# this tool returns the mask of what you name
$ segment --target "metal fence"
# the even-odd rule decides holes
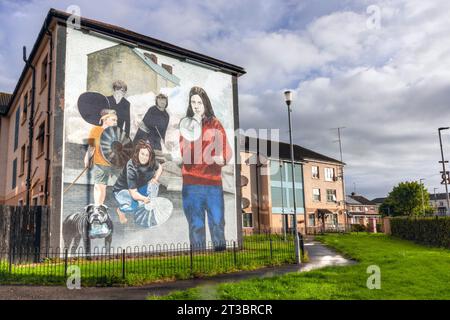
[[[37,250],[13,250],[9,252],[0,252],[0,283],[34,283],[65,284],[69,276],[80,274],[82,285],[111,285],[117,283],[137,284],[162,279],[185,279],[216,274],[295,262],[294,239],[292,235],[254,235],[245,237],[240,241],[228,241],[219,247],[209,242],[206,246],[190,245],[186,243],[168,244],[121,248],[112,248],[108,251],[104,248],[94,248],[89,255],[80,248],[74,252],[70,252],[66,249],[50,249],[45,252]]]

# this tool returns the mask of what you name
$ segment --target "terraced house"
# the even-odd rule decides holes
[[[49,238],[51,248],[81,246],[79,237],[88,231],[72,228],[73,217],[81,218],[93,211],[102,212],[102,219],[91,223],[89,234],[94,246],[139,246],[159,243],[198,242],[204,245],[211,239],[219,246],[228,241],[237,240],[241,236],[239,170],[236,159],[239,152],[234,133],[239,127],[237,88],[239,77],[246,72],[241,67],[152,38],[117,26],[51,9],[48,13],[33,47],[23,51],[24,68],[12,94],[0,94],[0,201],[0,205],[9,206],[3,220],[9,221],[16,209],[31,206],[30,212],[43,206],[49,215],[42,224],[45,228],[41,234]],[[213,126],[221,135],[223,143],[221,150],[216,150],[221,165],[203,159],[193,164],[187,155],[192,155],[193,141],[200,140],[204,132],[196,130],[201,126],[194,116],[193,101],[205,106],[197,117],[212,120],[202,127]],[[133,196],[136,204],[129,212],[123,197],[116,197],[120,191],[128,200],[134,187],[141,188],[141,197]],[[148,172],[133,176],[132,172],[124,169],[129,165],[149,165]],[[206,222],[205,206],[215,212],[214,227],[208,215],[209,226]],[[148,164],[136,160],[141,151],[149,156]],[[152,196],[153,207],[145,207],[143,198]],[[187,180],[192,186],[189,194],[181,190]],[[152,181],[155,186],[151,195],[145,187]],[[38,229],[24,222],[25,229]],[[202,174],[200,167],[213,174]],[[208,197],[209,190],[214,190],[214,197]],[[191,215],[197,215],[195,226]],[[142,215],[136,217],[137,206]],[[192,205],[182,207],[189,200]]]
[[[379,206],[376,202],[378,199],[369,200],[363,196],[353,192],[347,196],[347,204],[349,216],[349,220],[350,224],[358,224],[373,230],[374,226],[377,224],[381,224],[381,215],[378,210]]]

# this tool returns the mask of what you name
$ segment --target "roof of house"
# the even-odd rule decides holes
[[[280,159],[291,159],[290,152],[290,143],[280,142],[263,139],[246,136],[241,136],[241,148],[246,151],[254,152],[258,152],[263,155]],[[335,159],[316,152],[298,145],[294,144],[294,159],[298,161],[312,160],[316,160],[335,163],[344,165],[346,164]]]
[[[148,49],[175,57],[181,60],[220,70],[238,76],[245,74],[245,70],[241,67],[180,47],[128,30],[124,28],[91,19],[80,17],[80,25],[82,29],[99,33],[115,39],[125,41],[132,44],[137,47],[141,48]],[[38,36],[28,57],[29,61],[33,61],[37,52],[42,39],[46,36],[47,29],[54,20],[61,24],[66,25],[72,16],[71,14],[51,8],[50,9],[42,26]],[[25,65],[8,105],[4,110],[0,110],[0,115],[5,114],[8,112],[20,86],[25,76],[29,69],[29,66]]]
[[[6,109],[7,109],[12,96],[12,94],[1,92],[0,93],[0,114],[3,114]]]
[[[361,203],[357,201],[348,195],[346,195],[346,203],[350,205],[361,205]]]
[[[446,200],[446,193],[437,193],[436,196],[433,194],[429,194],[429,199],[432,200]]]
[[[376,204],[374,202],[369,200],[363,196],[354,194],[346,196],[358,202],[363,205],[372,205]]]
[[[375,198],[370,201],[374,203],[376,204],[380,204],[384,202],[387,198],[388,197],[378,197],[380,198]]]

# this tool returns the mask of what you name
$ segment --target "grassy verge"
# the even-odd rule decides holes
[[[161,299],[450,299],[450,250],[418,245],[408,241],[396,239],[382,234],[359,234],[338,235],[334,234],[317,237],[321,242],[360,262],[354,265],[342,267],[328,267],[308,272],[288,274],[272,278],[252,279],[234,283],[221,284],[207,291],[201,288],[196,288],[185,291],[175,292]],[[381,273],[381,289],[367,289],[367,278],[372,274],[367,273],[367,268],[373,265],[379,266]],[[148,297],[152,299],[157,297]]]
[[[82,286],[89,286],[101,285],[105,286],[120,285],[141,285],[153,282],[204,277],[244,270],[252,270],[269,266],[274,266],[294,262],[293,240],[274,236],[248,236],[244,237],[243,248],[233,248],[220,252],[195,252],[191,255],[189,251],[162,252],[149,256],[145,254],[138,254],[126,258],[124,265],[121,258],[96,260],[76,259],[69,260],[67,266],[69,267],[67,275],[71,275],[70,265],[79,267]],[[60,285],[66,283],[64,258],[58,257],[54,259],[48,259],[44,262],[35,264],[19,264],[10,266],[6,261],[0,262],[0,284],[17,284]]]

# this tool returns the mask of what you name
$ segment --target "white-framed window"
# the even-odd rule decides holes
[[[336,190],[334,189],[327,189],[327,202],[335,202],[337,201],[336,194]]]
[[[313,201],[319,201],[319,202],[321,201],[321,197],[320,190],[319,188],[313,188]]]
[[[252,213],[243,213],[243,227],[253,227],[253,220]]]
[[[317,179],[321,178],[319,176],[319,167],[317,166],[313,166],[311,167],[312,169],[312,178]]]
[[[315,226],[315,215],[314,213],[310,213],[309,215],[308,213],[308,226],[312,227]]]
[[[335,172],[334,168],[324,168],[325,180],[326,181],[334,181],[335,179]]]

